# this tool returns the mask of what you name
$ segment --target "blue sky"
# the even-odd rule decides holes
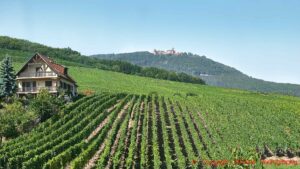
[[[21,38],[55,47],[70,47],[86,55],[102,53],[114,53],[140,51],[159,49],[168,49],[173,47],[178,50],[195,53],[234,67],[251,76],[271,81],[295,83],[300,83],[300,0],[294,0],[173,0],[110,0],[79,0],[42,0],[0,0],[0,35],[6,35]]]

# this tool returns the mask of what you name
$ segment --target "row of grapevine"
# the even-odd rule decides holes
[[[201,132],[199,132],[199,126],[197,122],[195,121],[194,117],[188,109],[184,110],[181,105],[177,102],[178,111],[180,111],[184,122],[183,122],[187,131],[188,135],[192,135],[187,137],[191,137],[191,144],[195,144],[195,146],[192,146],[193,152],[194,152],[196,157],[199,157],[195,159],[192,159],[198,162],[205,159],[209,158],[210,160],[210,154],[208,150],[208,147],[206,143],[203,139],[203,136]],[[198,163],[198,165],[201,165],[201,163]],[[197,148],[197,152],[196,150]]]
[[[151,96],[147,96],[149,97],[147,113],[147,140],[146,145],[147,143],[146,152],[146,167],[149,168],[154,168],[154,155],[158,155],[153,153],[153,128],[152,107],[152,98]]]
[[[133,162],[131,160],[127,160],[127,165],[132,166],[134,167],[132,168],[138,168],[140,166],[141,162],[141,153],[143,137],[142,134],[144,130],[145,118],[145,109],[147,102],[147,101],[144,97],[142,104],[141,103],[141,108],[139,112],[140,114],[139,116],[137,129],[136,134],[136,141],[135,139],[136,144],[135,148],[135,152],[133,152],[134,159]]]
[[[107,117],[107,113],[98,114],[117,100],[113,98],[102,104],[94,105],[91,109],[95,110],[90,113],[83,119],[73,127],[66,132],[63,136],[59,136],[58,138],[46,143],[42,146],[32,150],[26,152],[25,155],[16,156],[18,160],[22,159],[23,164],[24,168],[41,168],[42,165],[52,158],[66,149],[76,144],[89,135],[92,130],[93,130],[94,126],[101,122],[106,115]],[[16,163],[20,165],[20,162]],[[85,112],[90,112],[89,110]]]
[[[67,131],[71,134],[68,135],[65,131],[69,129],[73,126],[80,121],[81,121],[82,117],[84,117],[84,113],[78,113],[77,115],[76,113],[76,118],[73,117],[72,119],[63,125],[60,125],[60,128],[54,128],[54,129],[51,127],[45,129],[44,132],[40,132],[36,134],[29,139],[24,143],[22,144],[20,144],[17,146],[21,148],[12,150],[10,154],[7,154],[7,156],[14,156],[18,155],[23,154],[29,150],[31,150],[35,147],[39,147],[43,145],[44,145],[45,142],[49,142],[47,141],[50,140],[56,139],[57,141],[62,135],[66,136],[66,137],[71,135],[72,134],[71,131]],[[94,102],[94,103],[89,105],[89,109],[91,109],[102,102],[103,100],[108,98],[109,97],[104,97],[106,98],[103,98],[98,101]],[[61,140],[65,140],[67,138],[61,138]],[[43,138],[41,139],[36,139],[38,138]],[[56,137],[59,136],[61,136],[60,137]],[[74,115],[73,113],[72,116]]]
[[[209,146],[210,150],[210,154],[212,159],[222,159],[223,155],[223,152],[228,150],[221,150],[219,144],[220,143],[219,141],[217,145],[216,139],[218,135],[216,131],[215,130],[213,134],[211,131],[213,131],[211,126],[210,128],[201,114],[199,110],[194,105],[190,103],[186,103],[186,110],[190,112],[193,117],[194,121],[198,124],[198,129],[203,135],[203,142],[206,142],[208,148]],[[220,140],[219,138],[218,140]]]
[[[55,127],[61,127],[61,125],[59,125],[59,122],[64,120],[68,118],[67,116],[63,116],[65,117],[58,119],[60,120],[52,120],[52,118],[41,124],[39,126],[29,133],[23,135],[7,143],[1,148],[0,153],[12,151],[11,150],[15,149],[15,147],[22,147],[23,145],[27,145],[32,142],[37,140],[36,138],[49,134],[49,132],[55,131],[57,128]],[[105,95],[100,95],[96,97],[95,95],[91,95],[93,96],[85,97],[72,104],[65,109],[69,109],[68,116],[72,117],[70,115],[80,112],[77,110],[81,110],[92,103],[97,99]],[[61,114],[64,114],[64,112],[68,112],[64,109],[63,109]],[[51,127],[51,131],[50,128],[46,132],[45,129],[49,127],[50,125]],[[53,122],[56,122],[57,125],[54,125]],[[59,116],[58,114],[54,116]]]
[[[71,162],[70,166],[72,167],[70,168],[79,168],[85,165],[86,161],[88,161],[90,157],[97,149],[97,148],[101,142],[102,143],[103,139],[105,138],[106,134],[109,129],[110,125],[109,121],[96,135],[93,135],[92,139],[89,141],[86,139],[81,140],[81,142],[69,148],[59,155],[50,160],[45,164],[44,168],[47,169],[52,169],[65,167],[67,164]],[[112,109],[108,109],[106,112],[110,114],[105,118],[109,118],[110,121],[112,121],[114,117],[127,102],[128,98],[131,98],[128,96],[125,98]],[[73,159],[76,158],[75,160]]]
[[[141,126],[141,113],[142,113],[144,109],[145,95],[141,96],[138,106],[136,108],[135,112],[136,112],[133,120],[133,124],[131,125],[132,129],[130,139],[127,141],[129,141],[127,149],[122,157],[121,161],[120,168],[133,168],[134,163],[135,153],[137,151],[138,147],[139,130]]]
[[[172,168],[178,168],[179,166],[178,162],[178,158],[182,157],[178,149],[176,149],[175,140],[174,142],[174,137],[175,137],[172,131],[171,121],[170,120],[169,115],[165,101],[163,97],[162,97],[160,101],[162,118],[163,123],[165,127],[164,128],[164,133],[166,133],[167,137],[167,141],[169,148],[168,150],[166,147],[166,151],[168,151],[171,156],[171,164]],[[179,154],[180,156],[178,156]],[[167,157],[166,159],[168,159]]]
[[[132,159],[133,157],[132,149],[130,154],[130,151],[129,153],[131,147],[129,146],[132,145],[132,146],[135,145],[131,142],[133,137],[134,139],[135,137],[135,132],[137,129],[137,125],[138,121],[139,111],[143,97],[143,96],[139,98],[139,99],[131,113],[130,120],[128,124],[128,129],[126,133],[126,136],[125,141],[123,138],[123,142],[119,143],[118,149],[116,154],[114,157],[114,161],[113,163],[115,167],[113,168],[124,168],[125,166],[126,159]]]
[[[155,151],[159,153],[159,158],[155,159],[155,162],[158,162],[159,160],[160,164],[156,167],[162,168],[166,168],[167,167],[166,162],[166,156],[164,146],[164,140],[166,140],[165,137],[166,137],[163,132],[163,128],[162,123],[160,109],[159,110],[158,96],[155,96],[154,99],[154,106],[155,112],[153,117],[153,121],[155,121],[155,123],[156,129],[152,131],[154,132],[153,134],[156,141],[154,145]],[[153,156],[156,157],[158,156]]]
[[[176,155],[172,132],[171,133],[170,127],[169,123],[168,119],[166,119],[167,112],[164,110],[163,106],[162,99],[157,96],[155,98],[155,103],[158,108],[161,120],[163,140],[163,145],[165,157],[166,168],[178,168],[176,158],[177,160],[177,155]]]
[[[201,159],[202,161],[204,156],[203,152],[201,155],[201,150],[199,149],[201,145],[201,144],[196,141],[198,140],[196,135],[194,135],[196,132],[193,128],[191,119],[185,115],[188,113],[184,113],[181,106],[177,101],[176,103],[177,107],[173,105],[175,110],[181,114],[179,114],[183,120],[179,123],[182,124],[184,129],[185,129],[186,137],[188,140],[189,152],[193,152],[192,158],[193,158],[191,162],[193,166],[197,166],[198,168],[202,168],[203,166]],[[193,164],[193,160],[194,162],[196,164]]]
[[[97,162],[97,168],[105,168],[110,160],[111,160],[111,156],[113,156],[115,151],[115,148],[118,142],[119,137],[118,137],[121,133],[121,131],[125,132],[127,127],[126,127],[130,117],[130,113],[133,107],[135,103],[134,102],[136,98],[134,97],[130,102],[130,104],[124,109],[122,111],[116,118],[112,127],[112,129],[109,133],[107,139],[104,141],[105,147],[99,158]]]
[[[0,166],[4,166],[4,164],[7,164],[8,159],[11,157],[16,157],[14,156],[21,154],[25,154],[23,153],[28,151],[26,150],[30,150],[32,149],[32,145],[38,144],[38,142],[41,142],[43,144],[49,141],[44,139],[45,138],[44,133],[52,134],[56,135],[55,136],[55,137],[59,136],[65,132],[67,130],[64,130],[61,132],[58,130],[53,129],[51,125],[50,127],[46,128],[45,128],[44,132],[30,132],[32,133],[26,135],[28,138],[26,140],[22,140],[13,144],[9,144],[11,142],[8,142],[8,145],[4,145],[3,149],[0,149],[4,151],[2,152],[1,150],[0,157]],[[79,113],[79,109],[83,108],[82,109],[92,103],[93,102],[89,102],[90,100],[92,101],[94,99],[87,100],[88,104],[85,104],[83,103],[76,107],[70,114],[72,114]],[[61,126],[58,127],[62,127],[62,124]]]
[[[147,140],[148,118],[148,111],[149,107],[148,106],[150,101],[150,97],[148,95],[147,98],[145,102],[145,109],[143,115],[143,125],[142,129],[143,129],[141,133],[141,145],[140,150],[138,150],[139,153],[137,155],[137,160],[135,165],[138,167],[146,168],[147,160]]]
[[[117,100],[123,97],[125,95],[100,95],[91,97],[85,102],[81,102],[81,105],[74,107],[74,111],[65,114],[65,116],[55,123],[44,130],[49,135],[43,135],[40,139],[36,138],[35,134],[39,135],[43,134],[41,133],[34,132],[30,135],[37,140],[29,141],[25,141],[28,145],[14,148],[16,150],[8,151],[0,155],[4,157],[1,164],[1,168],[41,168],[49,160],[59,155],[63,152],[70,147],[72,147],[89,135],[92,130],[110,113],[104,110],[110,107],[117,102]],[[55,125],[61,123],[60,127],[55,130],[50,131]],[[18,143],[17,145],[22,145],[22,143]],[[85,103],[90,103],[86,106]],[[12,147],[15,144],[11,144]],[[92,100],[92,102],[88,101]]]
[[[129,136],[131,132],[131,128],[132,120],[134,117],[135,110],[137,107],[139,103],[140,99],[138,99],[137,102],[134,103],[133,106],[128,109],[127,113],[129,117],[128,121],[124,125],[124,126],[120,128],[117,138],[119,139],[116,139],[112,148],[111,155],[107,165],[106,168],[119,168],[121,157],[123,155],[125,155],[126,151],[126,147],[128,143],[126,143],[126,140]]]
[[[192,153],[187,153],[192,151],[190,148],[189,143],[187,139],[187,137],[183,131],[183,124],[180,117],[174,109],[174,107],[171,101],[168,98],[168,106],[170,110],[170,116],[173,120],[174,128],[178,137],[179,145],[181,147],[181,151],[185,158],[185,166],[189,168],[191,167],[191,159],[195,159],[197,157],[191,157]]]

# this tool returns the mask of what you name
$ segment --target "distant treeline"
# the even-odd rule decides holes
[[[202,79],[195,77],[192,76],[185,73],[177,73],[172,71],[168,71],[166,70],[153,67],[143,67],[132,64],[127,62],[122,61],[104,60],[99,61],[104,65],[106,66],[101,68],[104,69],[129,74],[141,76],[167,80],[182,82],[198,84],[205,84],[205,83]]]
[[[13,61],[20,62],[24,62],[35,53],[38,52],[42,54],[50,57],[57,61],[58,63],[73,66],[91,67],[118,72],[135,75],[154,78],[174,81],[190,83],[201,84],[205,84],[205,82],[200,78],[189,75],[185,73],[177,73],[172,71],[168,71],[163,69],[151,67],[145,67],[145,68],[127,62],[121,61],[105,60],[92,57],[83,56],[79,52],[75,51],[70,48],[54,48],[24,40],[12,38],[5,36],[0,36],[0,60],[6,55],[4,54],[9,54],[13,56]]]

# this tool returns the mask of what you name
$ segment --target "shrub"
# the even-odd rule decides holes
[[[1,110],[0,115],[0,137],[13,138],[17,137],[20,133],[24,132],[30,123],[33,118],[33,117],[32,113],[26,111],[23,105],[19,100],[11,98],[12,102],[11,104],[5,104],[3,109]]]
[[[31,105],[30,103],[31,108],[39,117],[41,121],[42,122],[46,120],[59,111],[60,106],[62,106],[64,101],[52,95],[46,90],[42,89],[44,90],[40,90],[36,97],[36,98],[33,99]]]

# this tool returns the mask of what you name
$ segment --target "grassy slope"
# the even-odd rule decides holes
[[[227,96],[234,96],[238,97],[240,96],[250,98],[276,99],[280,99],[280,101],[287,100],[300,101],[300,98],[296,97],[282,95],[272,94],[264,94],[253,92],[235,89],[230,89],[218,87],[197,85],[193,84],[183,83],[164,80],[155,79],[130,75],[114,72],[97,69],[80,67],[74,67],[70,66],[69,69],[70,73],[77,81],[80,87],[80,90],[89,89],[93,89],[96,91],[110,90],[111,91],[126,91],[132,93],[143,94],[147,94],[151,92],[157,92],[160,94],[171,96],[177,93],[184,95],[189,92],[197,93],[201,95],[205,94],[209,94]]]

